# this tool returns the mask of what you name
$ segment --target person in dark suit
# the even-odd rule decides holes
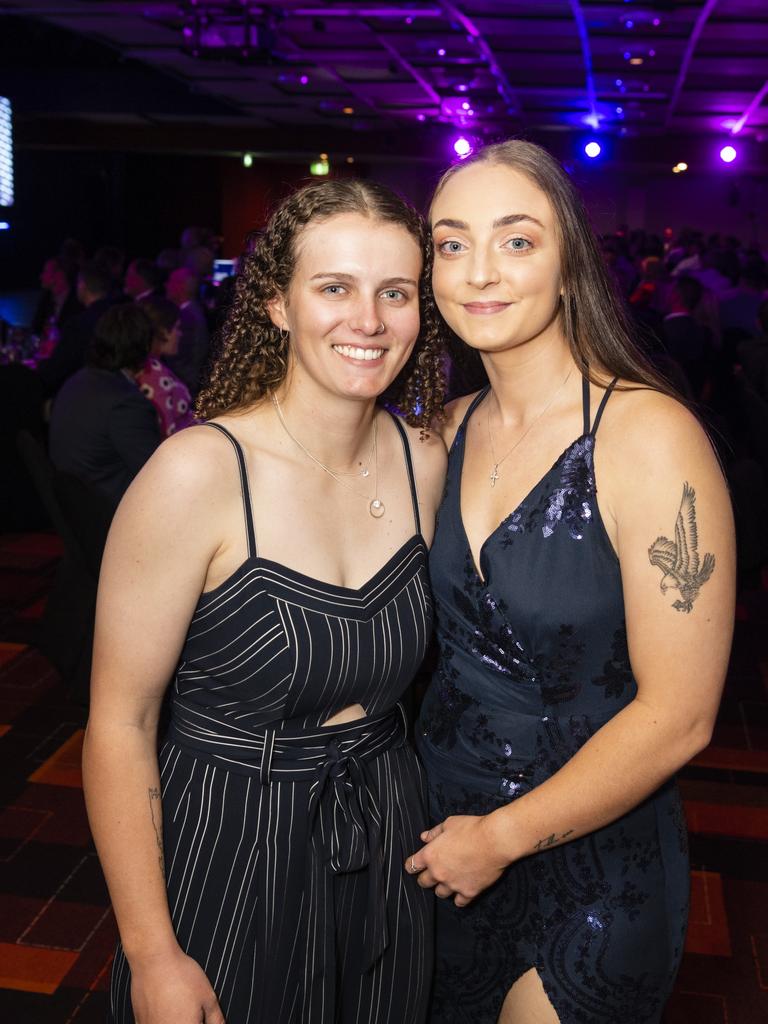
[[[78,272],[77,285],[77,297],[83,309],[62,327],[60,339],[49,357],[38,364],[37,369],[43,388],[44,396],[49,399],[56,394],[67,379],[83,367],[86,352],[91,341],[96,324],[112,303],[109,297],[111,281],[108,273],[99,264],[91,263],[83,266]]]
[[[135,377],[147,358],[151,345],[153,328],[144,311],[137,304],[120,304],[109,309],[97,323],[86,366],[73,375],[63,386],[53,406],[50,425],[50,457],[57,469],[95,486],[117,505],[132,480],[160,443],[161,437],[154,407],[140,392]]]
[[[205,312],[198,299],[200,279],[194,272],[184,266],[170,273],[166,286],[167,297],[178,306],[180,311],[179,319],[181,330],[181,337],[177,354],[166,361],[173,371],[187,386],[194,399],[200,388],[200,379],[208,356],[209,342],[209,334]]]
[[[696,278],[682,275],[676,279],[669,296],[670,311],[663,321],[664,340],[668,353],[681,367],[690,386],[690,393],[695,401],[702,399],[710,374],[713,352],[713,339],[711,331],[696,320],[694,315],[703,295],[703,287]]]
[[[56,256],[45,260],[40,277],[41,293],[30,325],[32,333],[43,338],[52,330],[60,330],[70,319],[82,311],[73,286],[73,281],[62,262]]]

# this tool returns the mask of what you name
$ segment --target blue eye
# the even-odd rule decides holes
[[[439,243],[437,247],[440,252],[448,255],[460,253],[465,247],[462,243],[456,240],[446,240],[446,241]]]
[[[397,301],[403,299],[407,297],[404,292],[398,289],[387,289],[383,294],[385,298],[386,298],[392,301]]]
[[[531,247],[531,244],[528,240],[521,237],[515,237],[510,240],[508,244],[513,251],[523,251]]]
[[[337,295],[342,294],[345,290],[343,286],[335,284],[337,285],[329,285],[323,288],[323,292],[332,295]]]

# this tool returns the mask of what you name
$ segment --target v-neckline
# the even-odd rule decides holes
[[[467,550],[474,575],[483,587],[487,586],[489,581],[488,576],[483,574],[483,556],[488,545],[507,522],[526,505],[534,493],[557,467],[573,447],[592,432],[583,433],[569,444],[558,456],[552,465],[537,481],[510,512],[505,515],[494,529],[490,532],[481,545],[476,561],[466,529],[462,509],[462,497],[463,469],[465,457],[467,430],[471,418],[487,396],[489,389],[486,391],[477,402],[464,422],[457,438],[460,442],[461,448],[458,468],[457,499],[457,515],[463,541]]]

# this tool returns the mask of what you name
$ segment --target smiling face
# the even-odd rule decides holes
[[[493,354],[543,338],[563,337],[558,315],[561,294],[560,249],[554,213],[545,193],[523,173],[502,164],[478,162],[451,175],[433,202],[431,217],[435,250],[433,285],[436,302],[446,322],[469,346]]]
[[[286,294],[278,296],[269,303],[270,316],[277,327],[290,331],[290,348],[294,367],[309,375],[318,385],[337,395],[366,399],[380,395],[401,371],[411,352],[419,332],[418,285],[422,262],[419,245],[406,228],[355,213],[346,213],[310,223],[297,237],[295,269]]]

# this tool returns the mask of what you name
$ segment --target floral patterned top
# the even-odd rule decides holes
[[[144,366],[137,375],[136,379],[141,391],[153,404],[157,412],[162,436],[167,437],[181,429],[197,422],[193,412],[190,394],[186,385],[166,366],[157,358],[149,356]]]

